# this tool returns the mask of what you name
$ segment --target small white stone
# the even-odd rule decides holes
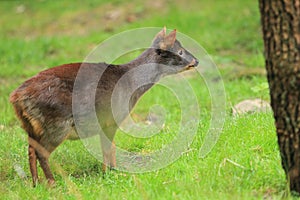
[[[235,105],[232,109],[233,115],[236,116],[241,114],[259,112],[267,112],[271,111],[271,107],[269,103],[268,102],[261,99],[249,99],[247,100],[241,101],[241,102]]]

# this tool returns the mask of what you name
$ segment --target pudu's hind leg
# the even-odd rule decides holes
[[[32,175],[33,186],[35,187],[38,179],[37,166],[37,160],[35,148],[29,144],[28,149],[29,162],[31,175]]]
[[[30,168],[33,180],[34,187],[36,185],[37,179],[38,178],[37,173],[37,168],[36,164],[37,164],[36,160],[38,159],[41,167],[48,181],[49,185],[53,185],[55,181],[52,173],[50,169],[48,159],[50,155],[50,152],[45,149],[39,142],[31,138],[29,138],[29,154]]]
[[[55,184],[55,180],[50,168],[49,161],[49,157],[52,152],[67,138],[70,129],[68,127],[66,128],[63,126],[59,126],[60,124],[56,126],[54,131],[52,132],[45,132],[43,136],[41,138],[39,142],[39,148],[36,153],[37,153],[37,158],[39,161],[41,167],[48,182],[50,186]]]
[[[44,173],[49,185],[53,185],[55,182],[54,177],[50,169],[48,158],[49,157],[47,157],[41,153],[38,153],[37,156],[38,159],[41,167]]]
[[[37,134],[36,136],[36,132],[34,128],[34,127],[29,119],[33,120],[32,119],[28,113],[26,111],[22,103],[18,104],[14,104],[15,111],[19,119],[21,120],[22,124],[22,128],[27,132],[28,136],[28,151],[29,165],[33,183],[34,188],[36,185],[38,180],[37,163],[37,158],[36,151],[37,143],[35,139],[33,138],[38,138]]]

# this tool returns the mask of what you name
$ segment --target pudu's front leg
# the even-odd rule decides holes
[[[107,168],[114,169],[116,166],[116,148],[113,138],[114,140],[115,133],[117,129],[118,128],[112,127],[108,128],[105,128],[101,134],[100,135],[101,142],[101,146],[103,157],[102,170],[104,174],[107,170]]]

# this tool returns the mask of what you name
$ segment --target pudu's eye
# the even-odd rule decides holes
[[[178,53],[181,57],[183,55],[183,51],[181,50],[179,50]]]

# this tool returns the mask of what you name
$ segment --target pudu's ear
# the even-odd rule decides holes
[[[175,29],[171,32],[170,33],[170,34],[165,37],[164,42],[167,47],[173,47],[174,44],[176,40],[176,29]]]
[[[163,44],[166,36],[166,28],[164,25],[164,27],[161,31],[157,33],[152,43],[152,47],[158,49],[162,47],[162,44],[164,45],[163,46],[166,46]]]
[[[166,27],[164,27],[155,37],[153,43],[152,42],[152,47],[157,48],[164,50],[168,50],[166,49],[173,47],[174,44],[176,40],[176,29],[171,32],[170,34],[166,35]]]
[[[164,28],[158,33],[157,34],[155,37],[155,39],[163,39],[166,35],[166,28],[164,25]]]

